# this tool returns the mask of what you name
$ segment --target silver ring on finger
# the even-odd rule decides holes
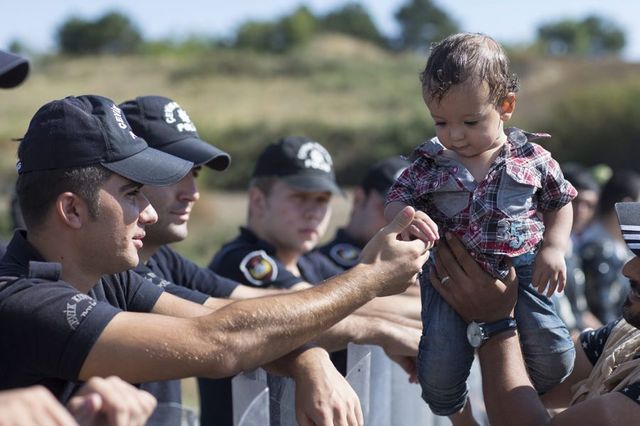
[[[446,284],[450,279],[450,277],[448,276],[444,276],[440,281],[441,285],[446,285]]]

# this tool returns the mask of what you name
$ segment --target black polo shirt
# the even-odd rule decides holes
[[[146,265],[149,271],[156,277],[165,280],[164,285],[167,286],[167,282],[174,283],[179,287],[186,288],[198,292],[206,297],[199,303],[203,303],[207,297],[228,298],[237,287],[239,283],[223,277],[206,268],[203,268],[176,252],[166,245],[159,248],[156,252],[149,260]],[[169,286],[165,289],[174,295],[174,289]]]
[[[345,230],[341,228],[337,232],[333,240],[317,249],[320,252],[328,258],[337,266],[346,270],[356,265],[359,261],[359,257],[362,250],[363,246],[349,235]]]
[[[322,254],[315,250],[301,256],[297,264],[301,277],[295,275],[287,270],[284,265],[276,256],[276,250],[274,246],[260,239],[249,229],[241,227],[239,236],[222,247],[209,264],[210,269],[223,276],[246,285],[258,287],[273,287],[287,289],[301,282],[305,281],[311,284],[317,284],[344,271],[335,265]]]
[[[61,268],[60,263],[47,263],[27,240],[25,231],[16,231],[0,264],[0,277],[18,277],[17,279],[5,278],[6,285],[0,286],[0,362],[2,369],[0,376],[0,389],[6,389],[40,384],[46,387],[62,402],[66,402],[81,384],[77,382],[79,373],[88,354],[104,329],[114,316],[122,311],[150,312],[163,291],[131,271],[102,277],[88,294],[80,293],[71,285],[59,279]]]

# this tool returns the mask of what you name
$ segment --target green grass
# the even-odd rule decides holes
[[[270,55],[224,49],[204,54],[172,54],[117,57],[105,56],[78,58],[54,57],[34,59],[31,74],[26,82],[16,89],[0,91],[0,199],[6,199],[14,181],[17,143],[10,139],[24,135],[30,119],[37,109],[46,102],[69,95],[100,94],[119,102],[141,95],[155,94],[167,96],[179,102],[189,113],[203,138],[231,152],[234,158],[230,169],[224,173],[204,173],[200,186],[216,191],[245,188],[256,154],[268,143],[285,134],[305,134],[325,144],[333,155],[340,183],[351,185],[359,180],[368,164],[384,156],[408,152],[421,141],[433,134],[432,123],[422,102],[418,77],[426,58],[416,54],[396,54],[384,51],[372,45],[341,36],[324,36],[286,55]],[[510,124],[534,131],[548,130],[554,105],[586,89],[600,86],[603,82],[630,83],[639,79],[638,64],[628,64],[615,59],[579,60],[537,58],[518,53],[513,65],[522,82],[515,114]],[[193,223],[189,242],[178,246],[197,261],[206,261],[221,243],[235,234],[238,224],[244,220],[245,210],[234,196],[224,200],[224,208],[218,208],[220,195],[216,195]],[[0,220],[0,233],[8,234],[7,220]],[[230,223],[223,217],[231,211]],[[197,230],[201,222],[205,228]]]

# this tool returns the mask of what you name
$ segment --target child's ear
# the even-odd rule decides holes
[[[502,100],[499,108],[501,120],[506,122],[510,119],[512,115],[515,108],[516,102],[516,96],[514,92],[509,92]]]

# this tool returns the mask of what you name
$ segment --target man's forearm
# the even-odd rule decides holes
[[[328,352],[324,349],[310,344],[306,344],[301,347],[263,366],[266,371],[275,375],[294,378],[299,374],[306,374],[307,368],[311,365],[318,364],[320,360],[328,359]]]
[[[517,418],[517,423],[524,426],[529,425],[533,426],[546,425],[551,418],[542,403],[528,376],[521,351],[518,337],[515,331],[506,331],[489,339],[478,351],[481,366],[484,398],[491,425],[512,425]]]
[[[382,313],[389,313],[401,316],[413,320],[421,321],[421,302],[419,297],[411,296],[406,296],[403,294],[377,298],[376,298],[367,303],[356,311],[364,315]]]
[[[405,356],[416,356],[420,337],[420,329],[380,317],[372,316],[364,316],[354,313],[341,321],[328,330],[320,334],[313,342],[330,351],[345,349],[348,343],[376,345],[381,347],[390,354]]]
[[[250,369],[269,362],[311,340],[320,333],[351,313],[376,295],[371,286],[364,286],[356,284],[365,280],[381,280],[368,267],[356,267],[322,284],[307,290],[270,297],[239,301],[222,308],[210,316],[198,318],[202,332],[206,334],[210,331],[215,340],[219,341],[222,334],[228,349],[224,362],[231,364],[226,367],[235,372]]]

